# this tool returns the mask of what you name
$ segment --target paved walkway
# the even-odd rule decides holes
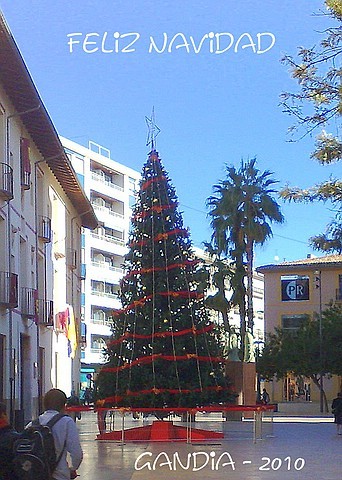
[[[84,460],[79,470],[80,480],[175,480],[189,479],[202,480],[237,479],[246,480],[337,480],[342,479],[342,436],[336,436],[336,428],[331,418],[310,417],[306,418],[284,417],[277,417],[274,423],[268,422],[264,424],[262,440],[253,441],[253,421],[235,422],[206,421],[195,422],[197,428],[213,428],[225,431],[225,438],[217,441],[188,444],[182,442],[126,443],[122,445],[118,443],[95,440],[97,431],[96,414],[88,412],[82,414],[82,419],[78,424],[84,455]],[[138,426],[142,421],[127,420],[126,426]]]

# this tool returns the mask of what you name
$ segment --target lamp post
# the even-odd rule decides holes
[[[315,281],[316,287],[319,291],[319,348],[320,370],[319,386],[320,394],[320,411],[322,414],[324,409],[323,388],[323,349],[322,326],[322,284],[321,280],[322,278],[321,271],[315,271]]]

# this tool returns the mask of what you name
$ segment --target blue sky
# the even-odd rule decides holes
[[[190,228],[193,243],[197,246],[211,237],[205,200],[212,194],[212,186],[225,176],[225,164],[239,165],[241,159],[257,157],[259,168],[272,170],[281,187],[287,183],[307,187],[331,176],[341,177],[341,165],[321,167],[309,158],[315,138],[309,136],[292,144],[287,131],[294,121],[283,113],[279,105],[279,96],[282,91],[296,89],[296,85],[280,59],[286,53],[295,54],[299,46],[309,47],[319,42],[322,31],[332,23],[322,16],[312,14],[323,8],[323,0],[264,0],[258,3],[253,0],[169,1],[131,0],[63,1],[24,0],[0,0],[0,5],[45,104],[59,133],[83,145],[90,140],[109,148],[113,159],[140,171],[147,157],[145,116],[149,116],[154,105],[157,125],[162,129],[157,141],[157,149],[177,191],[185,226]],[[280,201],[286,220],[285,225],[273,227],[274,237],[256,251],[256,264],[273,263],[275,258],[290,260],[304,257],[311,252],[307,243],[309,236],[322,232],[332,213],[327,205],[287,205]],[[160,51],[166,37],[166,49],[159,54],[153,46],[153,42]],[[71,53],[68,34],[75,42]],[[276,43],[267,51],[273,37]],[[185,42],[189,44],[188,48],[179,46]],[[252,42],[257,45],[242,48]],[[206,37],[212,32],[214,38]]]

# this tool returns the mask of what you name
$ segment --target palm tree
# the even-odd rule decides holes
[[[240,324],[242,348],[244,354],[244,340],[247,327],[252,334],[253,330],[253,261],[255,244],[263,244],[272,234],[270,223],[282,223],[284,219],[280,207],[272,195],[277,192],[272,188],[276,181],[270,176],[274,173],[268,171],[260,172],[256,167],[256,158],[246,161],[242,160],[238,170],[233,166],[226,166],[227,178],[213,187],[215,195],[209,197],[207,203],[210,208],[211,224],[213,231],[211,241],[218,254],[229,256],[234,262],[235,272],[231,281],[233,292],[232,303],[239,305]],[[245,280],[247,276],[247,289]]]
[[[210,269],[211,271],[210,280],[215,287],[216,293],[213,295],[208,295],[205,300],[205,303],[208,308],[219,312],[222,318],[223,328],[225,332],[230,332],[231,328],[228,314],[233,305],[231,301],[226,299],[226,280],[231,278],[234,273],[228,262],[220,259],[220,257],[210,243],[204,242],[205,248],[211,259]]]

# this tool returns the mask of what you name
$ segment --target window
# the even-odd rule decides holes
[[[129,207],[132,208],[133,208],[136,202],[135,196],[131,195],[129,195]]]
[[[336,294],[336,299],[337,301],[341,301],[342,299],[342,276],[340,273],[338,276],[338,288]]]
[[[136,190],[136,188],[135,179],[131,177],[129,177],[128,182],[129,187],[129,191],[134,193]]]
[[[31,166],[30,159],[30,144],[29,139],[25,138],[20,138],[20,149],[21,171],[21,185],[24,190],[30,189]]]
[[[106,348],[106,341],[110,338],[105,336],[103,337],[102,337],[95,335],[91,335],[91,349],[96,352],[99,352]]]
[[[281,319],[282,324],[282,328],[285,330],[296,330],[301,327],[301,325],[310,317],[306,314],[299,314],[297,315],[283,315]]]

